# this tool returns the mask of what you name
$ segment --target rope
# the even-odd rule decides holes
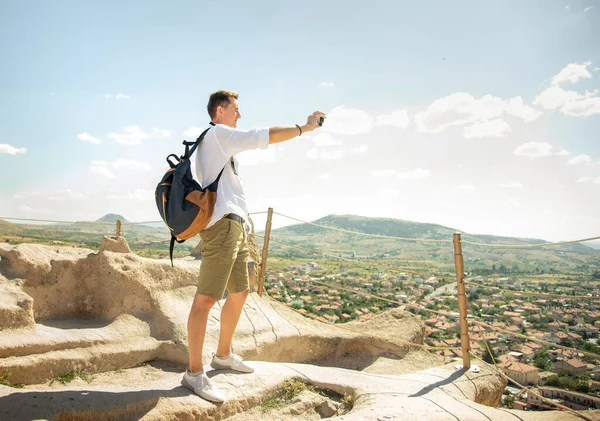
[[[426,274],[421,273],[402,268],[396,269],[385,268],[379,265],[371,264],[367,261],[361,261],[356,259],[346,258],[339,256],[331,255],[320,251],[299,246],[288,243],[284,241],[274,239],[270,236],[269,240],[277,243],[283,244],[292,248],[296,248],[302,250],[332,258],[351,262],[355,263],[360,266],[365,267],[374,267],[391,272],[398,273],[406,273],[419,276],[426,277],[431,276]],[[449,279],[445,276],[434,276],[437,278],[443,280],[449,281],[453,281],[453,279]],[[264,235],[255,234],[257,237],[264,238]]]
[[[323,320],[317,316],[310,313],[304,314],[295,309],[291,307],[286,306],[291,310],[303,316],[307,316],[310,318],[325,324],[339,328],[348,331],[355,333],[360,333],[365,335],[365,336],[389,342],[389,340],[372,334],[358,331],[342,326],[338,324]],[[420,344],[414,343],[397,338],[395,340],[404,344],[417,347],[429,349],[434,349],[425,344]]]
[[[497,367],[495,358],[494,358],[486,339],[484,334],[484,342],[492,359],[494,363],[494,367],[501,377],[505,378],[515,384],[522,389],[519,395],[524,391],[536,396],[543,401],[548,403],[556,407],[569,412],[578,417],[583,419],[587,421],[594,421],[590,418],[589,418],[582,414],[545,397],[526,387],[507,375],[501,370]],[[481,361],[485,362],[479,357],[471,352],[470,353],[473,357]]]
[[[390,341],[388,339],[381,337],[372,334],[354,330],[349,328],[342,325],[323,320],[317,316],[307,312],[306,314],[302,313],[290,306],[286,306],[286,307],[302,316],[307,316],[313,319],[326,324],[355,333],[360,333],[370,337],[386,341]],[[432,346],[425,344],[421,344],[415,343],[397,338],[393,339],[404,344],[427,349],[428,350],[435,350],[460,349],[460,347],[443,346],[437,347]]]
[[[247,214],[249,215],[253,215],[266,214],[269,212],[267,211],[262,211],[258,212],[251,212]]]
[[[470,322],[477,324],[482,326],[508,335],[517,337],[549,346],[559,348],[565,350],[572,351],[596,358],[600,358],[600,355],[593,353],[587,352],[564,346],[525,335],[517,333],[512,332],[501,328],[496,327],[484,322],[477,320],[470,319]]]
[[[544,397],[523,385],[511,378],[502,371],[498,366],[495,358],[488,343],[486,336],[488,332],[484,330],[483,332],[480,325],[479,333],[482,333],[483,340],[489,354],[493,362],[494,369],[498,372],[500,376],[509,380],[515,384],[523,390],[517,394],[520,395],[524,390],[538,397],[542,400],[564,410],[566,410],[583,419],[587,421],[592,421],[592,420],[567,407],[557,403]],[[470,351],[469,353],[474,357],[484,362],[482,359]]]
[[[583,242],[596,240],[600,239],[600,236],[596,237],[586,238],[585,239],[568,241],[549,243],[545,243],[524,245],[509,245],[493,244],[479,243],[462,240],[462,244],[468,244],[478,246],[490,247],[495,248],[532,248],[554,246],[559,245],[563,245],[574,244]]]
[[[407,241],[416,241],[438,243],[452,243],[452,240],[437,240],[431,239],[409,238],[389,236],[375,234],[371,234],[337,228],[322,225],[302,220],[276,212],[273,212],[274,214],[303,223],[335,231],[358,235],[379,238],[400,240]]]
[[[153,221],[135,222],[122,222],[122,226],[129,225],[133,225],[150,224],[163,223],[164,225],[164,221],[160,220],[158,221]],[[116,224],[114,223],[113,223],[111,224]]]
[[[474,282],[470,281],[465,281],[465,285],[473,285],[485,288],[493,289],[497,290],[506,291],[512,294],[518,294],[528,296],[553,297],[560,298],[577,299],[581,299],[600,300],[600,296],[576,296],[556,294],[527,292],[516,291],[504,288],[493,286],[488,286]]]
[[[53,220],[28,219],[26,218],[4,217],[0,216],[0,219],[9,220],[29,221],[34,222],[42,222],[57,223],[80,224],[106,225],[115,225],[117,222],[99,222],[75,221]]]
[[[340,289],[367,297],[368,298],[375,298],[384,301],[396,304],[402,306],[433,313],[449,317],[456,317],[456,316],[446,312],[440,311],[405,303],[399,301],[393,300],[374,294],[358,290],[351,289],[334,282],[330,282],[328,283],[319,281],[311,278],[311,282],[327,286],[334,286],[335,288]]]

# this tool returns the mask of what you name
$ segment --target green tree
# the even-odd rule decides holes
[[[535,366],[543,370],[548,371],[550,370],[551,366],[551,361],[550,361],[548,352],[544,349],[541,349],[534,354],[534,360],[533,358],[534,366]]]
[[[482,359],[489,364],[494,364],[494,360],[492,358],[497,359],[498,355],[496,351],[491,347],[490,346],[491,356],[490,353],[486,348],[484,353]]]

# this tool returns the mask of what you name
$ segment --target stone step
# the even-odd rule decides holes
[[[150,328],[147,323],[129,315],[121,315],[111,323],[99,321],[77,319],[73,320],[67,320],[47,321],[40,323],[29,329],[5,330],[0,331],[0,358],[23,356],[75,348],[83,348],[101,344],[118,343],[124,339],[135,337],[145,338],[150,336]]]
[[[153,338],[134,338],[115,344],[108,344],[96,345],[84,348],[77,348],[16,357],[9,357],[0,360],[0,373],[10,373],[9,381],[13,384],[39,384],[73,371],[84,371],[91,374],[132,367],[144,362],[157,358],[158,353],[161,342]]]
[[[84,371],[90,373],[96,373],[130,367],[157,358],[161,346],[164,342],[151,337],[148,324],[130,315],[123,315],[110,324],[103,326],[97,322],[65,321],[56,321],[52,325],[36,325],[34,330],[12,331],[0,331],[0,374],[10,373],[10,383],[38,384],[72,371]]]
[[[223,404],[215,405],[200,398],[180,385],[183,367],[153,373],[146,367],[101,374],[89,384],[80,383],[64,386],[50,385],[28,386],[24,389],[16,389],[0,386],[0,420],[58,419],[118,421],[209,420],[243,419],[249,421],[268,419],[280,419],[277,411],[261,413],[260,404],[279,390],[286,379],[297,378],[321,388],[352,396],[355,405],[350,413],[332,419],[351,421],[418,419],[437,421],[457,419],[471,420],[574,421],[580,419],[570,413],[559,411],[533,412],[517,411],[486,406],[484,401],[491,395],[500,396],[504,385],[492,367],[482,367],[481,373],[457,372],[450,367],[443,367],[402,375],[383,375],[336,368],[297,364],[250,362],[257,370],[251,374],[207,370],[207,374],[228,399]],[[586,411],[585,415],[596,419],[600,411]]]

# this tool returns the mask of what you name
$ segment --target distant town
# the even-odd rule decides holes
[[[505,331],[573,349],[567,350],[489,329],[470,323],[469,333],[472,352],[490,364],[495,363],[510,379],[527,386],[537,394],[575,410],[591,408],[600,409],[600,360],[583,353],[600,354],[597,342],[600,330],[600,275],[595,271],[590,282],[555,281],[549,282],[529,281],[497,276],[467,278],[468,318],[480,320]],[[345,264],[339,265],[339,270],[326,269],[321,262],[310,261],[303,264],[290,266],[281,270],[271,269],[267,271],[265,289],[270,296],[284,303],[301,313],[327,323],[339,323],[369,320],[380,311],[405,305],[407,311],[420,315],[426,326],[426,344],[436,347],[457,347],[434,352],[442,362],[461,360],[458,303],[456,297],[456,282],[402,272],[380,271],[368,275]],[[532,410],[551,410],[551,406],[532,393],[523,392],[510,381],[503,396],[503,405],[510,408]],[[441,316],[425,309],[447,313]],[[473,286],[470,281],[487,287]],[[373,295],[385,298],[390,301],[381,300]],[[492,353],[487,350],[486,341]]]

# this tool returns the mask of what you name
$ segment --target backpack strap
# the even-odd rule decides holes
[[[184,157],[189,159],[204,138],[206,134],[211,127],[209,127],[200,135],[198,139],[194,142],[183,141],[183,143],[186,147],[186,149]],[[213,186],[217,186],[225,167],[223,167],[216,179],[207,188],[212,191],[216,191],[216,188]],[[235,174],[237,174],[234,163],[233,156],[230,159],[230,164]],[[214,122],[210,121],[209,124],[211,126],[217,126]],[[189,146],[192,146],[191,150],[188,150]]]
[[[170,258],[172,266],[173,267],[174,267],[173,262],[173,256],[174,244],[175,242],[180,243],[182,243],[186,241],[187,240],[178,240],[175,235],[174,236],[171,232],[170,249]]]
[[[190,142],[184,141],[183,143],[186,147],[185,153],[184,157],[187,159],[191,157],[191,156],[195,151],[201,142],[204,138],[210,127],[203,132],[195,142]],[[193,144],[191,151],[188,147]],[[211,121],[211,125],[215,125],[212,123]]]

